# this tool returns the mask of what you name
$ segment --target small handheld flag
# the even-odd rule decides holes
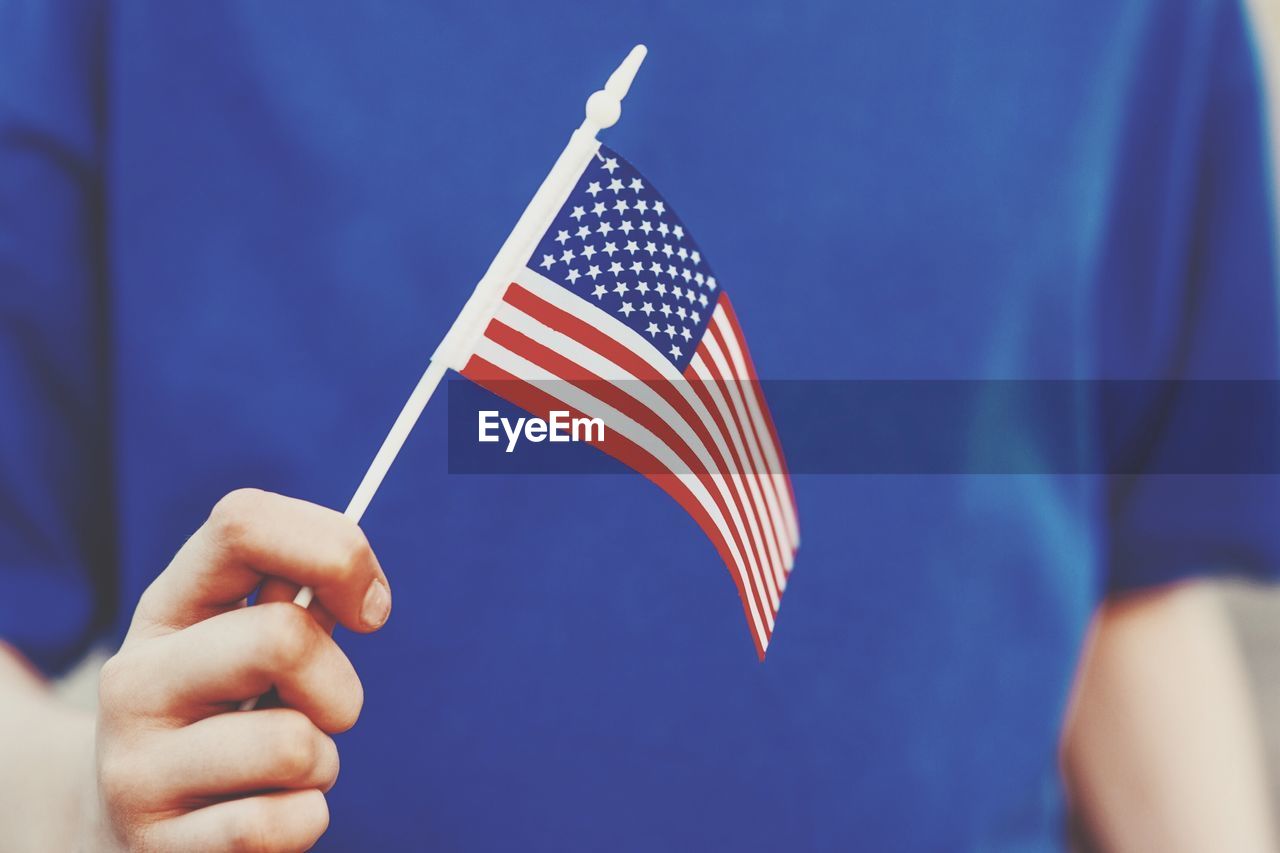
[[[595,446],[650,478],[683,506],[709,537],[734,577],[757,651],[763,660],[799,540],[794,497],[780,445],[734,310],[684,223],[636,168],[598,142],[595,134],[619,120],[622,102],[647,51],[638,45],[586,104],[587,113],[437,349],[344,512],[358,522],[447,368],[454,370],[537,416],[563,407],[603,420],[608,430]],[[303,587],[294,602],[309,607],[313,591]]]
[[[545,420],[558,410],[603,422],[606,431],[591,444],[645,475],[678,501],[703,529],[734,576],[758,652],[763,658],[799,540],[794,503],[778,441],[733,309],[690,233],[662,196],[620,155],[599,145],[525,262],[505,277],[507,284],[459,372],[493,393]]]

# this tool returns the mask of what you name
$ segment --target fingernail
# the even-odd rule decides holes
[[[391,607],[391,600],[388,588],[381,580],[375,579],[370,585],[363,600],[361,616],[367,627],[372,629],[381,627],[388,619]]]

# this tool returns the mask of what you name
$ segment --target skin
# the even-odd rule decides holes
[[[14,651],[0,647],[0,844],[5,851],[120,850],[306,850],[323,834],[329,820],[324,796],[338,775],[338,755],[332,735],[354,725],[362,704],[361,682],[328,633],[335,621],[360,633],[377,630],[388,614],[369,590],[386,579],[361,531],[336,512],[277,495],[243,490],[226,497],[143,596],[121,650],[103,667],[97,716],[67,709]],[[1196,585],[1184,585],[1103,604],[1084,655],[1063,738],[1063,766],[1078,807],[1102,849],[1116,851],[1274,851],[1256,729],[1238,656],[1213,594]],[[239,713],[239,702],[274,687],[286,706]],[[307,613],[286,602],[298,584],[314,585],[320,605]],[[263,580],[264,605],[245,609],[243,599]]]
[[[1097,845],[1104,851],[1125,851],[1269,853],[1278,849],[1267,792],[1264,752],[1245,670],[1217,589],[1202,583],[1185,583],[1107,601],[1098,614],[1079,671],[1076,693],[1063,734],[1063,766],[1075,803]]]
[[[160,851],[291,851],[308,849],[328,827],[325,794],[338,778],[339,758],[333,735],[351,728],[360,714],[364,693],[354,668],[329,634],[334,622],[363,634],[380,628],[390,612],[388,580],[360,529],[337,512],[282,496],[247,490],[227,495],[142,596],[121,650],[102,667],[96,724],[91,732],[74,714],[56,718],[48,728],[55,736],[38,738],[46,745],[69,739],[41,784],[65,814],[45,827],[59,837],[48,847],[29,837],[29,849],[54,850],[81,843],[90,849]],[[46,728],[40,719],[54,704],[10,658],[6,693],[24,699],[13,704],[27,731]],[[314,587],[319,605],[314,615],[286,601],[302,583]],[[239,703],[274,688],[283,706],[241,713]],[[26,783],[26,768],[39,767],[43,757],[4,782],[6,792]],[[265,580],[261,605],[247,608],[243,600]],[[83,788],[71,781],[87,772],[92,782]]]

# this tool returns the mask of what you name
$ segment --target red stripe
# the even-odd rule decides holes
[[[729,377],[720,377],[712,359],[704,358],[707,367],[718,380],[723,392],[730,403],[730,410],[740,430],[744,429],[738,418],[736,408],[732,404],[730,393],[725,380],[732,381],[735,390],[745,383],[744,378],[738,377],[723,338],[713,322],[707,326],[706,333],[712,336],[724,355],[727,367],[734,373]],[[776,502],[781,508],[783,496],[778,493],[775,478],[767,475],[769,471],[762,443],[750,412],[743,400],[743,418],[751,431],[749,437],[746,431],[742,432],[745,444],[749,438],[753,439],[761,458],[760,463],[765,469],[766,475],[762,476],[761,480],[774,496]],[[788,532],[788,545],[794,550],[795,545]]]
[[[784,452],[770,410],[765,401],[762,390],[759,386],[758,374],[745,341],[745,337],[735,312],[727,295],[722,292],[720,302],[724,306],[726,319],[736,338],[751,380],[751,386],[777,454],[782,471],[786,476],[786,483],[792,504],[792,509],[796,507],[794,490]]]
[[[506,349],[545,369],[640,423],[677,454],[690,473],[694,474],[704,486],[725,520],[726,527],[743,558],[743,570],[752,576],[751,590],[761,614],[775,612],[769,603],[762,574],[752,568],[745,558],[750,553],[760,565],[753,543],[747,543],[735,528],[726,501],[708,473],[703,470],[690,449],[669,424],[654,411],[628,395],[615,385],[559,353],[495,319],[488,324],[484,336]],[[765,632],[771,633],[766,623]]]
[[[758,556],[766,546],[762,519],[747,495],[743,481],[729,475],[731,470],[746,473],[751,469],[741,464],[720,424],[721,434],[739,467],[730,469],[702,420],[687,401],[660,372],[632,350],[590,324],[550,303],[517,283],[512,283],[504,296],[504,301],[548,327],[567,336],[615,364],[644,383],[675,409],[695,433],[712,458],[717,467],[734,486],[731,496],[744,522],[754,533],[753,548],[762,572],[769,571],[769,565]],[[776,608],[770,607],[768,612],[776,614]],[[691,466],[691,470],[699,470],[700,466]],[[757,538],[760,542],[759,546],[754,545]],[[785,571],[784,565],[778,571]]]
[[[602,441],[590,441],[594,446],[639,472],[678,502],[702,529],[728,568],[733,566],[730,553],[719,531],[699,502],[675,474],[656,474],[662,467],[655,457],[635,443],[613,431],[607,431]],[[574,417],[585,417],[584,413],[478,356],[472,354],[461,374],[500,397],[539,417],[549,418],[552,410],[568,410]],[[763,662],[765,655],[764,645],[756,630],[746,590],[738,573],[730,568],[729,573],[741,600],[748,625],[759,659]],[[761,619],[761,627],[767,631],[767,627]]]
[[[724,406],[733,422],[733,429],[737,430],[744,455],[751,457],[749,437],[742,426],[728,383],[735,382],[735,377],[724,377],[705,347],[706,337],[697,347],[703,364],[713,382],[718,386],[724,401]],[[773,479],[765,468],[768,464],[764,460],[760,460],[760,465],[751,464],[751,470],[755,471],[755,481],[763,491],[767,491],[781,510],[782,502],[773,483]],[[791,534],[787,532],[787,524],[780,524],[783,519],[774,519],[772,508],[769,508],[769,519],[773,525],[774,532],[783,536],[782,544],[791,555],[795,555],[795,543],[791,541]],[[707,334],[712,333],[712,327],[708,325]]]
[[[749,460],[739,459],[737,444],[743,444],[743,454],[747,453],[745,445],[745,436],[740,436],[736,443],[725,422],[720,410],[707,386],[707,382],[696,375],[691,362],[684,374],[709,413],[721,435],[725,436],[726,444],[744,478],[750,476],[754,478],[761,495],[761,510],[765,517],[762,523],[768,523],[775,534],[781,529],[773,517],[773,513],[763,495],[765,486],[760,473]],[[695,353],[701,357],[714,382],[717,375],[712,368],[706,351],[701,342]],[[780,554],[786,552],[794,553],[788,542],[780,540],[776,534],[774,538]],[[787,569],[784,561],[775,574],[775,585],[780,579],[778,575],[785,577]],[[727,406],[734,419],[736,429],[737,421],[731,406]],[[727,394],[722,388],[721,395]]]

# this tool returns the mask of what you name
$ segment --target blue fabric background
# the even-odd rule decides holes
[[[137,596],[224,491],[249,484],[343,506],[431,351],[607,74],[635,41],[652,49],[618,125],[603,136],[671,198],[730,291],[763,374],[791,378],[1275,378],[1278,364],[1273,260],[1256,73],[1235,0],[938,3],[527,4],[44,3],[0,1],[0,633],[54,672],[95,640],[118,641]],[[396,613],[376,638],[342,638],[367,687],[365,717],[347,736],[324,849],[674,849],[1059,850],[1064,810],[1055,761],[1058,727],[1085,622],[1102,594],[1228,568],[1269,576],[1279,555],[1274,478],[806,477],[796,483],[804,540],[767,663],[756,663],[730,579],[693,523],[668,498],[632,477],[448,477],[443,399],[431,406],[364,523],[393,583]],[[1154,399],[1134,434],[1135,454],[1195,438],[1172,399]]]

